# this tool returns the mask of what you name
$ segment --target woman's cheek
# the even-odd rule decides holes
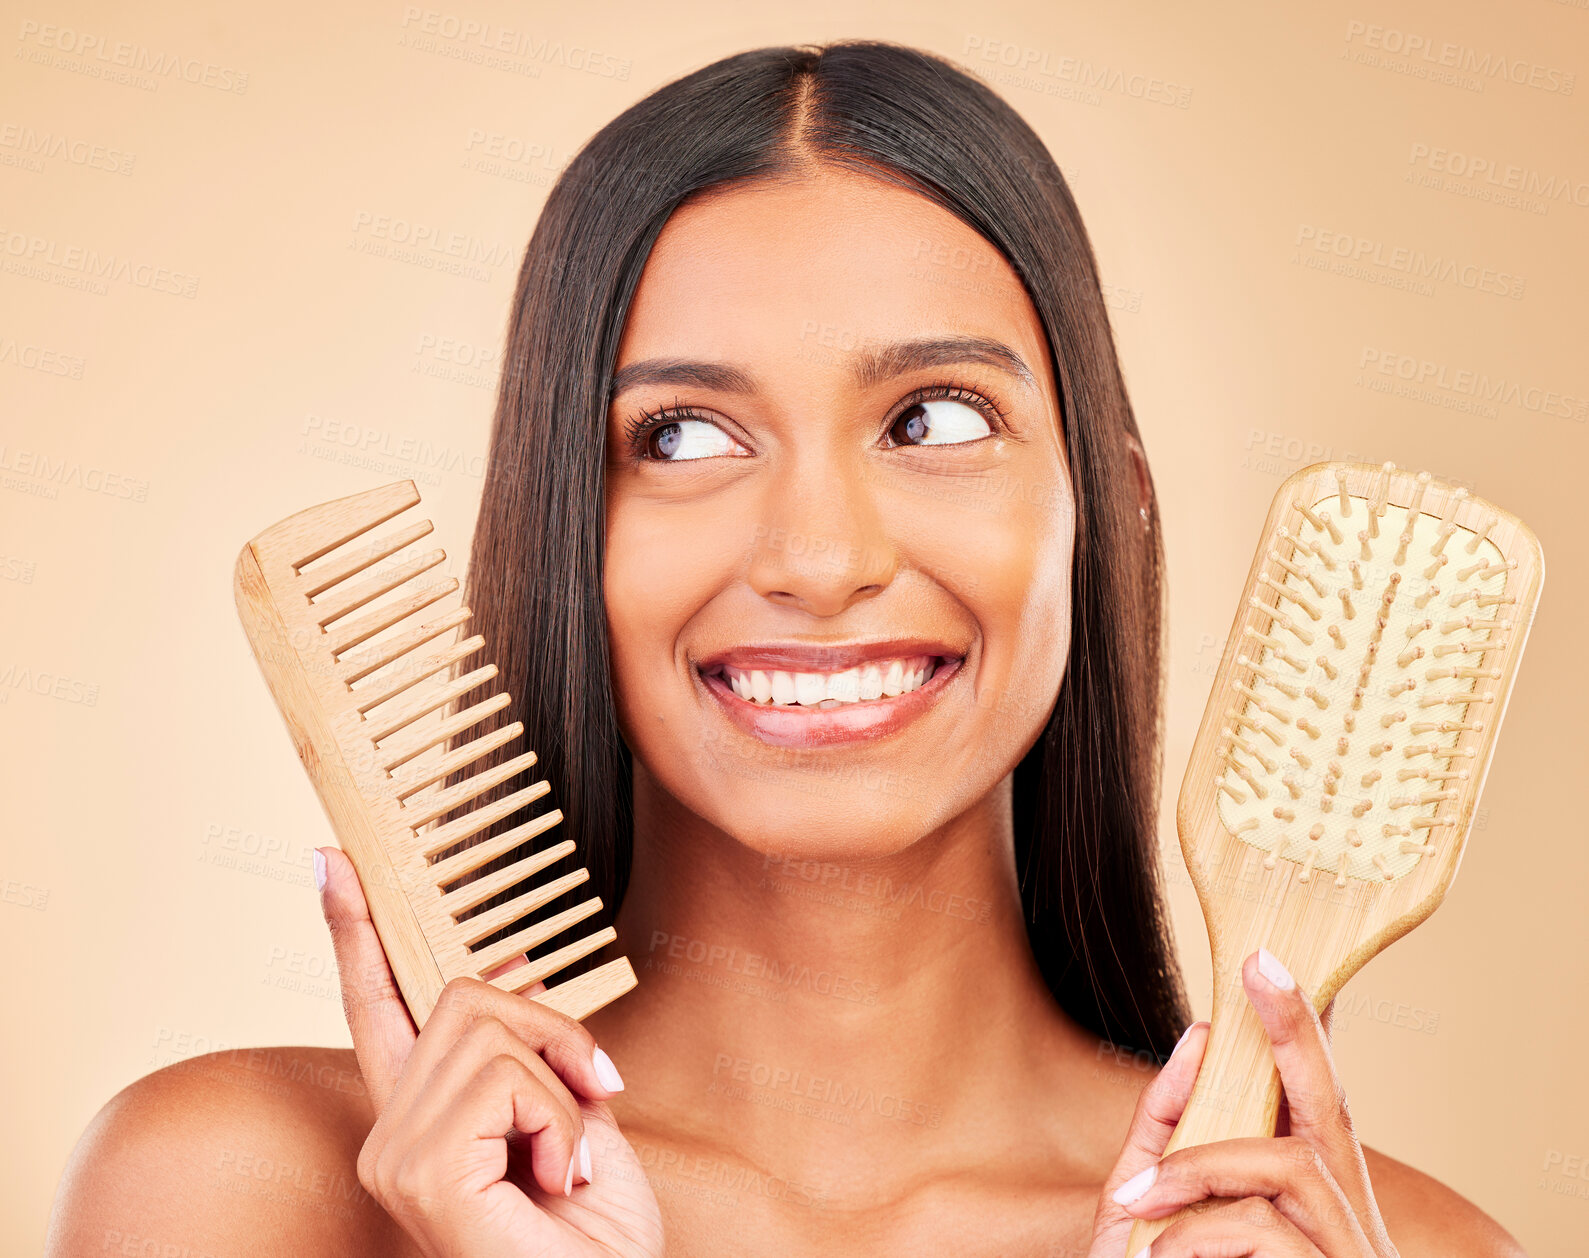
[[[689,692],[678,687],[682,669],[689,667],[680,654],[687,625],[732,579],[735,551],[732,535],[719,521],[701,520],[692,512],[619,508],[609,514],[603,589],[619,713],[636,724],[668,717],[667,702]]]
[[[983,540],[975,555],[976,580],[961,596],[979,623],[985,651],[976,702],[1012,734],[1042,725],[1060,688],[1069,651],[1071,628],[1071,573],[1074,519],[1067,502],[1053,505],[1011,503],[1003,513],[994,516],[998,526],[983,531]]]
[[[667,557],[671,547],[667,537],[640,527],[634,516],[621,512],[609,517],[603,585],[613,683],[621,727],[631,742],[658,722],[661,685],[670,670],[667,623],[672,618],[658,603],[673,600],[684,574],[670,572]]]

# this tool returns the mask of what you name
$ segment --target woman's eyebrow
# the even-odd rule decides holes
[[[1030,368],[1015,350],[991,338],[971,336],[928,337],[854,352],[853,374],[858,386],[865,388],[891,377],[930,367],[977,361],[1011,375],[1035,390],[1037,382]],[[657,357],[628,365],[613,374],[611,396],[615,398],[630,389],[653,385],[688,385],[731,394],[754,394],[758,389],[752,374],[728,364]]]
[[[930,367],[975,362],[990,366],[1014,377],[1035,389],[1037,385],[1033,373],[1018,353],[1006,345],[990,338],[971,336],[947,336],[894,343],[874,350],[857,353],[854,372],[857,383],[863,388],[891,377]]]

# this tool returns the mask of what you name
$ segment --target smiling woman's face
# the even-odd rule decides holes
[[[1034,308],[1006,260],[973,229],[920,195],[863,175],[828,168],[792,186],[737,186],[682,206],[666,223],[645,265],[623,335],[607,431],[605,604],[620,725],[637,762],[637,799],[693,813],[757,851],[860,857],[899,851],[984,800],[1036,739],[1058,693],[1069,645],[1074,506],[1046,337]]]

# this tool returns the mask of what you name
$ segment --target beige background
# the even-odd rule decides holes
[[[0,742],[7,819],[0,851],[0,947],[8,959],[4,1050],[6,1153],[0,1195],[6,1252],[36,1252],[62,1162],[88,1119],[115,1090],[156,1066],[223,1046],[348,1042],[309,870],[310,847],[330,836],[237,625],[228,581],[242,540],[297,507],[407,476],[418,480],[443,541],[464,542],[477,501],[500,342],[519,256],[554,175],[596,128],[654,87],[733,50],[862,34],[921,45],[977,69],[1033,124],[1071,181],[1100,258],[1125,368],[1164,504],[1172,604],[1164,840],[1193,1004],[1208,1008],[1206,941],[1173,837],[1173,799],[1266,505],[1284,474],[1318,458],[1390,459],[1458,480],[1528,520],[1544,542],[1550,577],[1459,881],[1437,915],[1374,962],[1342,995],[1336,1053],[1364,1140],[1441,1178],[1497,1216],[1537,1255],[1578,1254],[1589,1227],[1589,1085],[1583,1071],[1584,714],[1585,532],[1581,523],[1589,398],[1583,316],[1589,225],[1589,2],[1196,5],[1019,0],[820,3],[765,17],[740,5],[583,7],[481,0],[276,5],[238,17],[209,5],[6,4],[0,49]],[[453,27],[472,21],[518,34],[523,50],[489,59]],[[1464,392],[1476,375],[1520,388],[1490,403]],[[122,268],[85,288],[81,257],[90,250]],[[423,229],[444,246],[395,254],[396,237]],[[1457,264],[1443,279],[1408,274],[1419,257]],[[1441,47],[1473,69],[1439,79]]]

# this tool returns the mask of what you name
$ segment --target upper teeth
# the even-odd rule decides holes
[[[734,692],[743,699],[764,704],[815,706],[831,701],[846,703],[896,696],[919,688],[936,670],[936,658],[931,656],[916,656],[878,661],[837,673],[793,672],[778,670],[746,670],[725,666],[724,672]]]

